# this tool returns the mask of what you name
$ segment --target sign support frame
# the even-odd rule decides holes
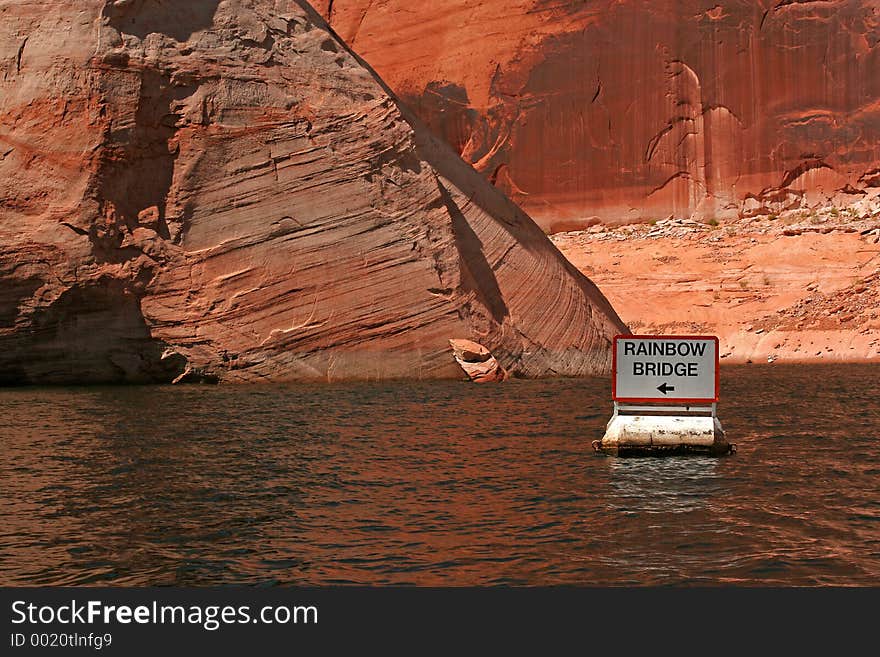
[[[713,402],[709,405],[701,404],[686,405],[674,404],[660,404],[653,406],[645,406],[623,402],[613,401],[613,418],[619,415],[643,413],[652,411],[685,413],[700,414],[710,414],[712,418],[717,418],[717,402]]]

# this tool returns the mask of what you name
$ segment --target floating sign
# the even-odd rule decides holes
[[[719,342],[716,336],[648,336],[642,335],[614,337],[614,369],[612,396],[615,401],[631,402],[710,403],[719,400]]]

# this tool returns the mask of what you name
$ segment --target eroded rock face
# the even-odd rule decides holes
[[[880,178],[880,4],[875,0],[454,0],[445,1],[441,12],[434,4],[394,0],[323,0],[319,5],[334,27],[439,135],[547,228],[559,230],[583,227],[597,221],[618,222],[669,216],[702,218],[774,213],[801,207],[849,205]]]
[[[342,44],[307,3],[287,0],[193,0],[182,4],[152,0],[0,1],[0,382],[227,381],[459,376],[447,339],[470,335],[488,347],[511,373],[522,376],[579,375],[608,371],[610,337],[624,327],[599,291],[563,259],[534,223],[402,109],[374,73]]]

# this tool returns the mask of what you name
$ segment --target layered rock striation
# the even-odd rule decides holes
[[[598,374],[610,369],[610,336],[625,329],[601,293],[563,258],[531,220],[403,109],[377,76],[337,38],[308,3],[289,0],[195,0],[184,3],[137,0],[36,1],[0,0],[0,383],[235,381],[461,376],[447,339],[468,336],[486,346],[513,375],[524,376]]]
[[[620,222],[673,217],[720,218],[777,213],[798,208],[847,207],[880,186],[880,9],[877,0],[449,0],[441,5],[403,0],[323,0],[318,5],[338,33],[410,104],[432,129],[549,230],[578,228],[598,222]]]

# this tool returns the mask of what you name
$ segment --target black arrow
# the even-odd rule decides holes
[[[669,386],[665,381],[663,384],[657,387],[657,389],[665,395],[667,392],[676,390],[674,386]]]

